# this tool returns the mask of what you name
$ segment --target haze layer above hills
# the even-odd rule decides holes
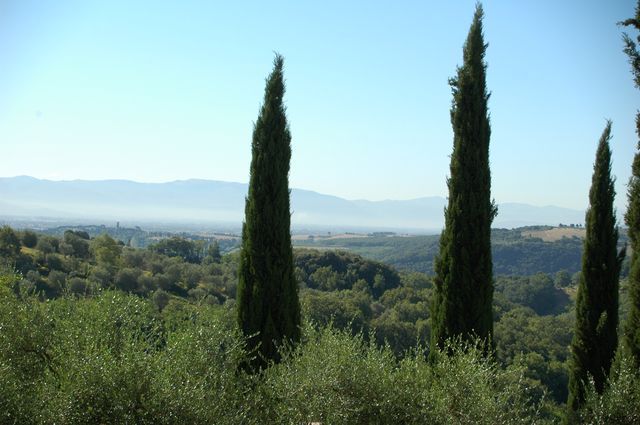
[[[0,179],[0,217],[46,217],[66,219],[79,219],[114,220],[140,222],[161,222],[186,223],[190,222],[240,224],[244,213],[244,199],[247,192],[247,184],[204,180],[188,180],[163,183],[141,183],[123,180],[83,181],[51,181],[22,176]],[[442,197],[429,197],[397,201],[389,200],[383,201],[350,200],[301,189],[291,189],[293,227],[316,226],[343,228],[364,228],[401,229],[417,231],[437,231],[443,227],[446,199]],[[585,212],[552,206],[539,207],[525,204],[505,203],[499,205],[499,213],[492,227],[510,228],[531,225],[552,225],[576,223],[583,223]]]

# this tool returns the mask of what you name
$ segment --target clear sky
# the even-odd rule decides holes
[[[474,11],[474,1],[189,1],[85,1],[1,0],[0,5],[0,136],[3,157],[0,176],[28,175],[55,180],[86,179],[126,179],[151,183],[193,178],[248,182],[251,133],[263,96],[264,80],[271,70],[274,50],[285,56],[286,100],[293,141],[290,186],[355,199],[406,199],[436,195],[445,196],[452,137],[449,115],[451,93],[447,82],[461,63],[462,48]],[[633,16],[635,0],[538,0],[504,1],[484,1],[492,136],[491,142],[492,192],[497,202],[522,202],[582,209],[586,207],[596,146],[607,119],[613,119],[613,171],[617,178],[617,208],[625,210],[626,185],[637,140],[634,131],[634,115],[640,104],[640,91],[634,88],[617,21]]]

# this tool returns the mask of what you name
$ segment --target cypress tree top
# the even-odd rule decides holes
[[[288,177],[291,153],[291,137],[287,123],[283,98],[285,92],[282,56],[276,54],[273,71],[267,79],[263,104],[253,132],[249,190],[246,201],[240,257],[238,293],[238,321],[241,329],[248,338],[249,349],[257,349],[258,357],[255,366],[263,367],[270,361],[279,361],[277,346],[284,342],[297,342],[300,336],[300,309],[298,297],[298,286],[294,276],[293,258],[290,234],[290,207]]]
[[[489,95],[486,88],[486,65],[484,58],[487,46],[484,41],[482,22],[483,16],[482,6],[478,3],[463,51],[463,65],[457,69],[457,75],[450,80],[453,97],[451,112],[451,120],[454,133],[454,143],[450,167],[450,177],[447,182],[449,191],[448,205],[445,211],[445,226],[440,241],[440,251],[435,261],[435,292],[432,310],[432,345],[442,347],[445,340],[454,336],[487,338],[491,336],[493,329],[492,305],[493,289],[492,264],[490,241],[491,224],[497,212],[490,195],[491,180],[489,166],[490,125],[487,106]]]

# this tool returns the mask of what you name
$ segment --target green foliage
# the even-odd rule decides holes
[[[349,252],[390,265],[402,270],[423,272],[431,274],[433,270],[433,259],[438,249],[438,237],[434,235],[422,236],[401,237],[387,236],[375,236],[348,238],[295,240],[296,246],[340,250],[340,252]]]
[[[331,324],[339,330],[350,329],[353,335],[362,332],[367,332],[369,328],[369,323],[372,317],[371,303],[372,299],[369,295],[361,291],[346,290],[333,292],[325,292],[314,290],[308,290],[301,293],[301,299],[302,311],[305,319],[317,326],[322,327],[327,326]]]
[[[422,346],[399,354],[392,346],[380,346],[372,327],[360,334],[346,324],[344,332],[329,326],[306,326],[300,345],[284,347],[280,363],[256,376],[246,375],[240,367],[256,354],[244,352],[245,341],[237,325],[232,301],[222,306],[190,303],[168,294],[161,312],[156,301],[117,291],[103,291],[90,297],[63,297],[43,302],[36,297],[14,292],[19,276],[4,273],[0,277],[0,423],[48,424],[118,423],[165,424],[310,423],[391,423],[478,424],[545,423],[551,419],[554,407],[544,397],[545,386],[556,399],[557,385],[566,386],[566,352],[570,316],[537,316],[532,310],[519,307],[505,313],[496,326],[496,362],[474,346],[448,342],[444,349],[451,356],[435,356],[434,362],[427,362]],[[365,291],[350,290],[327,292],[307,290],[308,294],[330,297],[371,318],[370,323],[384,324],[397,338],[429,337],[408,325],[425,319],[419,312],[424,306],[430,290],[406,286],[387,291],[377,302]],[[624,362],[612,375],[611,392],[592,396],[588,389],[585,411],[592,412],[598,423],[617,423],[609,418],[631,418],[638,399],[637,371]],[[329,298],[321,298],[317,305],[332,304]]]
[[[31,248],[35,248],[35,245],[36,247],[38,241],[38,237],[36,233],[30,230],[23,230],[20,237],[22,244],[26,247]]]
[[[207,248],[206,255],[202,262],[213,263],[219,263],[222,258],[220,250],[219,242],[215,239]]]
[[[495,274],[524,275],[530,275],[538,273],[544,273],[551,274],[563,270],[574,272],[580,270],[580,263],[582,251],[582,240],[576,237],[571,238],[565,238],[552,242],[546,242],[536,238],[525,238],[507,243],[494,242],[492,252]]]
[[[201,258],[197,244],[194,242],[178,236],[174,236],[169,238],[160,240],[158,243],[150,245],[149,249],[154,252],[171,257],[180,257],[188,262],[195,263],[200,262]]]
[[[6,293],[0,299],[0,374],[3,384],[0,390],[0,423],[121,424],[237,423],[234,418],[241,418],[245,399],[242,394],[250,388],[236,370],[245,355],[242,349],[242,341],[225,311],[201,307],[177,323],[181,325],[167,332],[164,319],[157,316],[150,302],[135,297],[112,292],[107,292],[95,298],[87,299],[63,298],[44,304],[31,297],[16,298]]]
[[[16,234],[11,227],[7,226],[3,226],[0,230],[0,256],[15,260],[18,255],[20,251],[20,240]]]
[[[0,423],[17,423],[24,424],[41,423],[42,419],[43,385],[46,375],[54,370],[55,360],[52,350],[55,339],[53,317],[47,314],[47,306],[28,296],[23,292],[18,300],[10,291],[3,290],[0,294],[0,383]],[[4,271],[2,275],[2,290],[9,286],[15,288],[18,277]]]
[[[562,239],[555,241],[546,241],[536,238],[522,236],[522,229],[492,229],[491,236],[493,268],[496,275],[530,275],[538,273],[553,274],[563,269],[571,273],[579,271],[581,266],[582,240],[576,237]],[[439,235],[420,236],[366,237],[307,240],[295,240],[297,246],[325,249],[347,250],[351,253],[356,253],[368,259],[379,261],[403,271],[416,271],[432,275],[434,259],[439,249]]]
[[[631,270],[628,278],[627,285],[629,297],[629,310],[627,314],[627,319],[624,328],[624,340],[625,348],[630,351],[637,367],[640,368],[640,262],[639,255],[635,249],[632,252],[632,261]],[[640,248],[640,245],[635,248]]]
[[[193,325],[182,327],[171,333],[168,338],[166,347],[159,359],[159,375],[154,384],[160,394],[159,401],[166,411],[166,423],[220,423],[225,424],[246,423],[248,410],[246,394],[252,384],[245,375],[237,372],[239,366],[246,358],[243,348],[243,343],[236,328],[228,328],[233,322],[225,319],[226,313],[209,308],[199,309]]]
[[[201,233],[195,233],[181,232],[177,235],[173,232],[167,231],[150,231],[144,230],[137,226],[133,228],[128,228],[121,226],[111,227],[103,225],[77,225],[71,229],[67,226],[63,226],[45,229],[42,232],[47,235],[52,236],[59,237],[63,236],[66,231],[71,230],[83,238],[88,240],[106,233],[115,240],[120,241],[128,247],[137,248],[147,248],[161,240],[173,237],[177,237],[195,243],[198,257],[201,257],[205,252],[204,248],[209,246],[214,243],[218,243],[221,253],[228,253],[238,247],[239,239],[235,237],[231,237],[218,239],[214,236],[208,236]]]
[[[331,323],[336,328],[356,334],[360,332],[379,346],[387,344],[397,357],[401,358],[418,343],[424,343],[430,339],[430,319],[431,279],[422,273],[398,273],[387,265],[367,260],[350,252],[329,252],[301,249],[295,251],[295,273],[302,288],[300,294],[304,316],[318,326],[325,326]],[[187,263],[180,257],[169,257],[144,249],[123,248],[118,256],[113,258],[114,265],[97,264],[95,258],[79,258],[73,254],[66,256],[55,253],[43,254],[39,251],[20,255],[30,261],[23,264],[23,278],[18,285],[36,292],[43,298],[52,299],[68,294],[80,297],[93,296],[104,289],[119,288],[151,299],[159,312],[170,307],[170,300],[182,300],[197,304],[225,304],[236,297],[238,254],[226,254],[217,262]],[[494,318],[498,320],[511,310],[523,304],[545,308],[543,302],[554,289],[549,287],[547,278],[535,277],[502,277],[497,279]],[[511,343],[515,348],[524,342],[528,336],[518,327],[526,322],[518,322],[514,331],[515,338]],[[560,311],[566,299],[555,296],[547,307],[555,313]],[[515,240],[518,236],[510,232],[503,232],[497,236],[504,241]],[[550,389],[561,384],[551,378],[541,382]],[[43,236],[52,245],[63,242],[64,235],[61,239]],[[553,325],[570,332],[564,321]],[[116,243],[109,243],[119,251],[121,247]],[[510,364],[515,360],[511,357],[504,364]],[[373,294],[381,294],[376,300]]]
[[[35,248],[44,254],[53,253],[57,251],[59,244],[58,239],[49,236],[45,236],[39,238]]]
[[[432,312],[432,347],[442,347],[448,338],[459,336],[470,338],[490,339],[493,332],[493,315],[492,311],[493,281],[490,238],[491,234],[491,223],[497,212],[490,196],[489,144],[490,130],[487,102],[485,50],[487,46],[484,41],[482,22],[483,16],[482,6],[478,3],[464,48],[464,65],[458,68],[456,77],[450,79],[453,95],[451,117],[454,139],[450,168],[451,175],[447,182],[449,193],[448,205],[445,210],[445,227],[440,238],[440,251],[434,262],[435,275],[434,282],[435,289]]]
[[[359,281],[364,281],[371,295],[377,300],[384,292],[400,285],[400,277],[396,271],[384,264],[368,260],[356,255],[341,251],[296,250],[295,263],[298,276],[307,287],[327,291],[351,289]]]
[[[628,56],[634,81],[636,87],[640,89],[640,53],[637,48],[637,43],[640,43],[640,34],[636,38],[636,42],[627,34],[623,33],[623,38],[625,46],[624,51]],[[621,22],[619,24],[627,27],[631,27],[640,32],[640,2],[636,5],[634,17]]]
[[[567,270],[560,270],[555,274],[554,281],[554,285],[559,288],[565,288],[571,285],[572,281],[571,276]]]
[[[526,368],[526,376],[533,380],[538,381],[545,386],[554,401],[558,403],[565,403],[567,398],[568,370],[566,364],[569,354],[567,347],[570,343],[572,335],[571,328],[573,317],[567,314],[556,316],[538,316],[530,308],[517,307],[503,315],[495,326],[494,338],[496,358],[502,365],[507,366],[521,362]]]
[[[617,347],[619,273],[624,251],[617,252],[618,233],[613,205],[615,195],[614,181],[611,175],[611,154],[609,146],[611,122],[608,122],[599,142],[595,160],[592,184],[589,195],[590,205],[586,215],[586,236],[584,244],[583,265],[577,294],[575,331],[571,347],[572,357],[569,387],[569,420],[573,421],[572,416],[580,407],[584,400],[584,388],[589,376],[593,378],[596,390],[602,393]]]
[[[55,374],[46,383],[46,390],[52,393],[48,399],[48,420],[53,423],[152,423],[153,416],[151,385],[153,381],[153,352],[160,342],[162,334],[148,302],[122,294],[108,292],[94,299],[61,299],[49,305],[49,314],[55,321],[55,345],[51,352],[58,361]]]
[[[56,270],[51,270],[47,278],[47,286],[51,293],[47,295],[47,298],[54,298],[62,294],[66,286],[66,281],[67,275],[65,272]]]
[[[563,312],[569,303],[569,298],[565,291],[556,288],[553,281],[548,275],[542,273],[531,276],[522,277],[520,276],[502,276],[497,278],[495,284],[495,290],[503,294],[508,301],[532,308],[538,315],[557,314]]]
[[[628,207],[625,216],[625,221],[628,227],[628,232],[631,245],[631,257],[628,282],[630,304],[630,308],[624,328],[624,339],[625,347],[630,353],[637,368],[640,368],[640,141],[633,160],[631,176],[628,185]],[[625,52],[628,56],[636,88],[640,88],[640,52],[638,52],[637,45],[628,34],[624,34]],[[640,0],[636,6],[634,18],[628,19],[621,23],[640,32]],[[640,139],[640,111],[636,116],[636,133]],[[640,34],[636,39],[640,44]]]
[[[113,268],[117,266],[119,261],[119,257],[122,251],[122,247],[112,238],[106,234],[102,234],[102,235],[95,237],[92,241],[90,248],[95,258],[98,265],[108,268]]]
[[[584,406],[579,413],[580,423],[588,423],[596,425],[606,425],[610,424],[623,425],[632,425],[640,423],[640,372],[634,364],[634,359],[623,356],[613,368],[605,390],[602,394],[598,392],[593,381],[590,381],[586,393]]]
[[[84,258],[88,257],[89,253],[89,245],[88,241],[89,237],[85,232],[78,232],[71,230],[67,230],[64,234],[63,244],[60,245],[60,250],[63,250],[63,247],[68,247],[66,252],[63,252],[68,255],[73,255],[77,257]]]
[[[190,327],[203,310],[219,313],[226,330],[236,327],[234,303],[239,254],[224,254],[219,262],[186,263],[181,257],[169,257],[144,249],[122,248],[114,242],[117,252],[112,265],[97,262],[94,257],[80,258],[73,253],[65,256],[55,252],[45,254],[40,251],[25,250],[18,256],[29,259],[21,276],[7,279],[0,292],[6,294],[30,290],[41,300],[49,299],[44,305],[46,314],[55,314],[47,308],[67,302],[67,296],[88,305],[98,301],[105,289],[122,287],[141,297],[147,297],[152,315],[161,321],[153,325],[162,330],[154,345],[158,351],[150,357],[136,357],[131,351],[129,359],[133,361],[153,361],[163,349],[172,332]],[[345,252],[326,253],[313,250],[296,250],[295,271],[301,283],[300,295],[304,317],[321,330],[329,324],[354,336],[361,333],[364,340],[378,348],[385,347],[397,361],[410,358],[417,345],[430,340],[430,303],[432,291],[430,278],[422,273],[397,273],[391,267]],[[531,310],[522,308],[522,304],[545,307],[543,301],[553,290],[546,275],[525,277],[499,277],[494,298],[496,327],[494,338],[498,363],[503,368],[520,367],[524,372],[523,382],[532,389],[533,400],[539,401],[545,392],[549,395],[543,402],[541,415],[559,410],[556,404],[566,401],[567,369],[565,365],[571,334],[572,314],[538,316]],[[39,390],[44,384],[28,389],[12,370],[5,368],[7,384],[15,396],[13,404],[20,402],[29,421],[39,421],[34,414],[48,410],[37,401],[49,399],[57,390],[47,383],[48,395]],[[244,418],[258,418],[266,402],[255,388],[249,389],[239,382],[244,392]],[[130,373],[122,367],[112,375],[95,378],[94,384],[105,378],[107,387]],[[498,232],[499,243],[519,239],[514,232]],[[557,314],[566,301],[556,298],[548,307],[551,313]],[[59,238],[41,236],[53,247],[65,243],[62,232]],[[311,289],[311,275],[321,269],[314,279],[323,290]],[[145,364],[155,380],[161,371]],[[116,361],[96,354],[105,365]],[[372,296],[375,288],[383,288],[377,299]],[[130,389],[132,393],[157,390]],[[53,328],[64,329],[55,319]],[[332,279],[319,279],[324,274]],[[103,332],[97,328],[88,332]],[[214,407],[216,401],[206,401]],[[207,391],[199,388],[199,395]],[[132,274],[132,279],[121,279]]]
[[[238,291],[238,322],[244,334],[249,337],[249,351],[257,349],[259,354],[253,364],[261,368],[270,362],[279,360],[278,346],[286,341],[297,342],[300,337],[300,304],[298,298],[298,285],[295,279],[290,232],[290,206],[288,177],[291,154],[291,139],[283,101],[285,89],[283,71],[283,56],[275,55],[273,72],[267,78],[263,105],[254,127],[252,145],[252,156],[248,194],[246,201],[240,256]]]
[[[116,288],[126,292],[135,292],[138,288],[138,279],[142,272],[138,269],[132,268],[123,268],[117,272],[114,283]]]
[[[431,298],[431,291],[427,289],[418,289],[412,286],[404,286],[386,291],[380,299],[380,303],[385,308],[378,317],[371,321],[371,326],[375,332],[375,340],[379,347],[387,344],[397,357],[402,358],[407,351],[418,345],[427,345],[430,338],[430,328],[428,323],[429,315],[429,302]]]
[[[379,349],[357,336],[327,328],[322,330],[307,329],[303,344],[283,357],[282,363],[266,371],[264,375],[263,394],[270,409],[265,411],[265,423],[307,423],[311,422],[357,424],[381,423],[424,424],[487,424],[536,423],[535,410],[529,403],[530,397],[521,379],[521,370],[502,371],[476,349],[447,344],[451,357],[443,356],[431,367],[420,350],[413,352],[398,364],[388,349]]]
[[[152,300],[154,304],[158,309],[160,312],[169,304],[170,298],[168,294],[164,291],[162,289],[158,289],[153,293]]]
[[[388,346],[396,358],[402,358],[406,355],[407,351],[416,346],[428,344],[430,333],[425,320],[412,322],[403,320],[399,313],[394,309],[386,311],[374,320],[371,325],[373,328],[376,346]]]
[[[91,269],[88,279],[96,285],[96,286],[104,289],[112,287],[113,280],[113,276],[112,272],[108,269],[102,266],[96,266]]]

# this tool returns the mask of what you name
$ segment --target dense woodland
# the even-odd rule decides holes
[[[127,408],[112,403],[153,403],[147,397],[167,397],[174,389],[151,387],[130,388],[116,399],[107,393],[133,377],[140,362],[153,362],[145,366],[146,379],[156,380],[158,373],[193,374],[194,388],[182,388],[169,408],[202,409],[200,419],[225,414],[234,423],[227,397],[238,397],[256,384],[249,375],[235,383],[235,368],[245,355],[235,323],[238,251],[221,255],[216,243],[204,247],[202,258],[192,255],[203,244],[174,235],[146,248],[132,248],[106,234],[91,237],[81,230],[67,230],[62,237],[5,227],[0,232],[0,248],[5,266],[3,276],[0,358],[2,378],[16,393],[3,392],[6,418],[22,415],[19,423],[46,423],[55,419],[41,415],[70,415],[61,423],[88,423],[119,407],[119,421],[129,420]],[[344,250],[295,249],[295,274],[299,284],[306,342],[286,373],[304,373],[298,406],[271,406],[275,409],[302,409],[305,397],[322,390],[333,403],[354,403],[349,406],[331,405],[351,420],[375,413],[360,411],[366,397],[385,397],[388,390],[381,389],[379,394],[367,394],[373,368],[386,379],[400,379],[398,367],[427,368],[423,361],[430,337],[431,276],[420,272],[404,271]],[[572,337],[576,276],[563,270],[552,274],[496,275],[494,300],[495,358],[488,362],[474,351],[454,360],[461,373],[472,367],[477,391],[488,391],[500,379],[512,379],[510,385],[519,385],[524,417],[553,420],[562,417],[561,405],[567,400],[568,347]],[[215,379],[234,381],[236,393],[221,397],[205,393]],[[488,398],[470,412],[470,421],[508,401]],[[118,343],[128,353],[97,358],[91,365],[82,361],[94,350],[115,350]],[[328,419],[330,407],[319,402],[304,413]],[[217,356],[221,353],[207,351],[206,344],[229,344],[231,358]],[[160,360],[168,367],[169,356],[180,356],[182,371],[161,370]],[[445,388],[424,388],[431,396],[446,397],[438,403],[453,403]],[[144,404],[136,421],[157,416],[151,404]],[[41,391],[54,392],[57,401],[29,406],[42,397]],[[368,376],[353,376],[349,364],[357,360]],[[332,388],[331,379],[344,380],[357,388]],[[472,385],[452,375],[452,381],[438,385]],[[627,303],[624,279],[620,313],[625,314]],[[206,376],[197,376],[209,361],[216,365]],[[70,402],[81,396],[86,398],[62,409],[60,397]],[[235,414],[244,410],[243,398],[235,398]],[[295,375],[271,377],[289,381],[293,392]],[[169,353],[167,343],[176,339],[181,345]],[[228,376],[209,376],[227,367]],[[330,366],[334,375],[326,376],[324,366]],[[314,356],[320,350],[328,363]],[[75,381],[82,374],[93,381]],[[91,405],[96,407],[93,413],[82,411]],[[126,361],[115,370],[104,369]],[[263,400],[253,400],[258,411]],[[113,332],[124,332],[117,341]],[[417,405],[410,415],[422,412]],[[21,421],[39,411],[29,422]],[[82,340],[70,339],[70,331]],[[174,378],[164,377],[164,386]],[[198,343],[196,338],[212,338]],[[508,393],[493,395],[507,398]]]
[[[0,235],[0,424],[196,423],[457,424],[566,423],[629,424],[640,423],[640,217],[640,152],[634,160],[627,215],[631,259],[624,269],[625,244],[617,229],[610,148],[611,122],[607,124],[598,144],[583,239],[569,238],[552,243],[490,228],[497,211],[492,200],[488,153],[490,136],[482,6],[478,3],[463,51],[463,62],[450,82],[453,97],[451,116],[454,138],[443,233],[422,249],[425,240],[386,238],[377,246],[359,246],[393,265],[335,249],[291,248],[288,175],[292,144],[284,106],[283,57],[276,55],[252,138],[251,175],[239,250],[233,250],[228,239],[157,235],[143,244],[134,241],[140,229],[130,234],[118,227],[116,235],[79,229],[61,229],[53,235],[3,226]],[[636,84],[640,88],[640,56],[631,37],[625,36],[625,51],[629,56]],[[621,23],[640,31],[640,2],[634,18]]]
[[[491,237],[494,274],[499,275],[529,275],[541,272],[551,274],[563,270],[573,275],[581,269],[581,259],[584,240],[578,237],[563,237],[553,241],[545,241],[538,237],[528,236],[530,232],[553,229],[548,226],[533,226],[524,228],[510,229],[493,229]],[[318,237],[311,237],[305,240],[294,240],[296,246],[320,249],[330,249],[347,250],[391,265],[400,270],[416,271],[433,275],[433,260],[438,250],[439,235],[413,236],[409,237],[392,234],[386,235],[371,235],[367,237],[342,237],[338,238]],[[619,240],[620,248],[624,247],[628,240],[625,232],[622,229]],[[622,274],[628,273],[628,258]]]

